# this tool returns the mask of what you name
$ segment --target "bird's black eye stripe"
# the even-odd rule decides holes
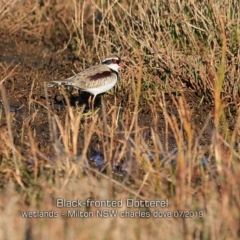
[[[115,63],[119,64],[121,61],[118,59],[112,59],[112,62]]]
[[[103,64],[107,64],[108,65],[112,63],[112,61],[111,60],[107,60],[103,62]]]

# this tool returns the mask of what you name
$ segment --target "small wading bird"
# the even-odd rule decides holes
[[[101,64],[96,65],[86,69],[83,71],[67,79],[53,81],[47,86],[51,87],[55,85],[62,85],[71,86],[79,89],[82,91],[89,92],[94,96],[92,100],[91,99],[92,96],[90,96],[88,102],[92,104],[92,110],[93,108],[95,99],[98,94],[103,93],[109,90],[114,87],[117,82],[118,78],[118,69],[124,67],[124,65],[121,61],[120,57],[116,55],[110,55],[103,60]]]

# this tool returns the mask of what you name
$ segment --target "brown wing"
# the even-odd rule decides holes
[[[94,88],[102,85],[105,83],[112,81],[113,78],[117,76],[105,65],[99,64],[101,65],[96,65],[89,68],[69,78],[62,80],[58,80],[51,82],[53,83],[61,85],[70,85],[79,88],[83,89],[90,88]]]
[[[92,67],[78,74],[81,74],[77,80],[76,78],[76,86],[83,89],[88,88],[95,88],[106,84],[109,82],[111,82],[116,75],[105,65],[100,64]]]
[[[112,72],[110,71],[103,71],[105,72],[98,73],[89,77],[89,81],[96,81],[102,78],[109,78],[107,77],[111,76]]]
[[[99,73],[95,75],[88,78],[84,83],[85,87],[82,86],[81,88],[96,88],[107,84],[112,82],[117,78],[116,74],[110,71],[106,71],[106,72]]]

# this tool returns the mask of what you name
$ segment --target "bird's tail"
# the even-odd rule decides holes
[[[68,81],[60,80],[54,80],[56,81],[52,81],[46,85],[49,87],[58,86],[71,85]]]

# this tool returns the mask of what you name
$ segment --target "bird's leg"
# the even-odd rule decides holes
[[[89,109],[91,108],[92,96],[91,94],[88,99]]]
[[[96,96],[95,94],[92,101],[92,111],[94,109],[94,105]]]

